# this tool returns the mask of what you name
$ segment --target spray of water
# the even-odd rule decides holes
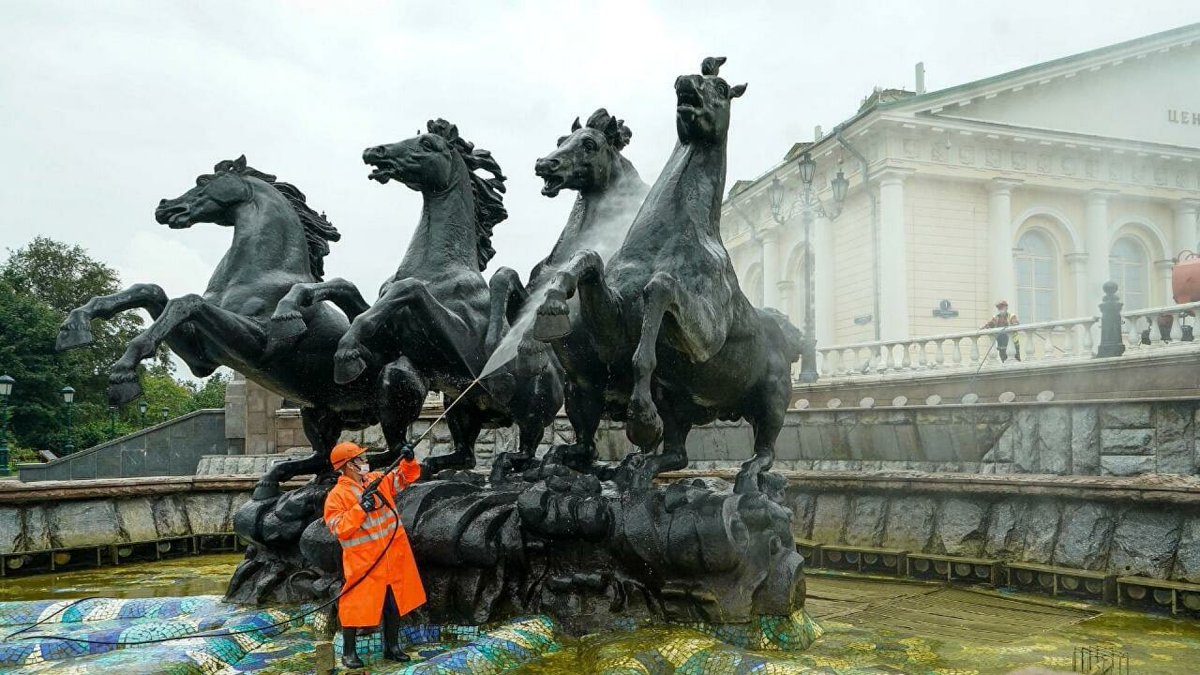
[[[537,311],[546,297],[547,285],[543,283],[532,292],[522,307],[520,314],[491,355],[480,374],[479,379],[485,378],[516,357],[521,343],[532,326],[537,315]]]
[[[593,250],[607,263],[620,247],[624,240],[641,204],[644,193],[614,195],[604,203],[593,206],[593,222],[568,224],[567,240],[561,241],[552,254],[555,265],[565,263],[576,251]],[[525,338],[535,321],[537,312],[546,296],[549,279],[552,275],[550,270],[545,270],[537,286],[532,289],[518,316],[492,354],[479,375],[480,379],[487,377],[516,357],[521,343]],[[582,229],[571,234],[572,227]]]

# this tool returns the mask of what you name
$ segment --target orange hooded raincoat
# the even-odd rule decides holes
[[[394,474],[380,484],[379,494],[388,503],[369,514],[363,510],[360,503],[365,486],[381,475],[378,471],[367,474],[361,484],[343,475],[327,497],[324,509],[324,521],[340,542],[343,550],[344,588],[350,588],[339,600],[339,616],[343,628],[366,628],[380,625],[387,587],[392,589],[400,614],[404,615],[426,602],[426,596],[405,529],[393,513],[397,493],[419,478],[420,466],[414,461],[402,461]]]

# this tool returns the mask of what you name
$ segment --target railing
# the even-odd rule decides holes
[[[1122,330],[1127,351],[1139,351],[1171,345],[1178,345],[1194,342],[1195,315],[1200,307],[1200,302],[1188,303],[1126,312],[1122,312]]]
[[[899,340],[866,342],[818,348],[818,371],[822,377],[847,377],[933,370],[977,369],[989,362],[998,364],[1000,360],[999,336],[1007,335],[1006,358],[1035,363],[1092,358],[1099,343],[1101,318],[1097,315],[983,330],[916,337]],[[1123,338],[1127,354],[1174,345],[1193,344],[1193,327],[1200,302],[1121,312]]]

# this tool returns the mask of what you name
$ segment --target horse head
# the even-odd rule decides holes
[[[719,67],[726,61],[725,57],[711,57],[704,59],[700,74],[679,76],[676,80],[677,109],[676,124],[678,137],[681,143],[723,143],[728,132],[731,100],[742,95],[746,89],[745,83],[731,88],[724,79],[718,76]]]
[[[456,127],[441,120],[428,122],[429,132],[399,142],[371,147],[363,152],[363,162],[374,167],[368,177],[385,185],[390,180],[395,180],[416,191],[438,193],[446,191],[457,181],[464,163],[454,144],[459,138]]]
[[[414,190],[422,192],[427,197],[444,195],[455,188],[469,191],[473,200],[479,269],[483,270],[495,252],[490,242],[493,226],[507,218],[507,212],[503,204],[506,177],[489,151],[479,148],[460,136],[456,126],[442,119],[427,122],[428,132],[400,142],[368,148],[363,152],[363,162],[374,167],[368,177],[383,183],[394,179]],[[477,174],[478,169],[491,174],[490,179]]]
[[[273,184],[275,177],[258,171],[248,166],[244,155],[235,160],[224,160],[215,165],[213,174],[203,174],[197,177],[195,187],[173,199],[161,199],[155,211],[155,218],[158,223],[167,225],[173,229],[182,229],[197,223],[205,222],[228,226],[234,225],[234,212],[239,205],[253,198],[254,187],[247,179],[256,179]]]
[[[544,180],[543,195],[554,198],[563,188],[586,192],[601,191],[609,186],[610,181],[614,179],[621,161],[620,152],[629,142],[632,133],[623,121],[611,116],[603,107],[591,114],[585,126],[576,118],[570,134],[559,138],[556,149],[546,157],[540,158],[535,162],[535,174]]]

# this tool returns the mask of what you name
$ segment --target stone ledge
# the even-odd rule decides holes
[[[199,492],[250,492],[258,481],[258,476],[157,476],[159,477],[57,481],[41,481],[33,483],[21,483],[14,481],[0,481],[0,504],[18,504],[105,498],[165,495]],[[284,484],[283,488],[294,488],[304,484],[305,480],[294,480]]]
[[[1101,476],[1067,476],[1032,474],[985,474],[898,472],[872,472],[784,471],[775,472],[788,480],[790,485],[817,492],[901,492],[909,494],[964,494],[1003,497],[1028,496],[1061,497],[1094,501],[1175,504],[1200,504],[1200,478],[1160,474],[1127,478]],[[662,474],[659,478],[665,480],[714,477],[733,482],[738,471],[729,470],[688,470]]]

